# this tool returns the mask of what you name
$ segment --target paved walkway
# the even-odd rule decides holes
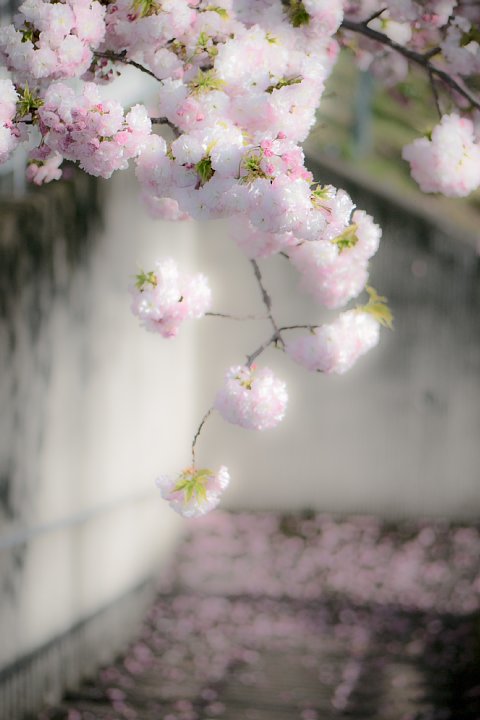
[[[291,516],[215,513],[191,525],[192,532],[183,544],[136,641],[121,660],[102,671],[97,679],[67,696],[61,706],[41,713],[37,720],[283,720],[338,720],[343,717],[367,720],[480,720],[480,531],[476,528],[428,524],[388,525],[371,518],[334,519],[328,516]]]

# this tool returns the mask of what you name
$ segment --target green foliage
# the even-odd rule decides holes
[[[224,8],[218,6],[214,6],[212,5],[205,8],[206,11],[210,11],[215,12],[221,17],[225,20],[229,18],[229,16],[228,11]]]
[[[387,303],[387,298],[379,295],[373,287],[367,285],[366,289],[369,296],[369,300],[367,304],[356,308],[360,311],[369,313],[383,326],[392,329],[393,327],[393,315]]]
[[[141,291],[145,290],[145,286],[149,284],[153,287],[157,287],[157,279],[153,271],[147,272],[142,270],[136,275],[135,284],[136,288]]]
[[[224,81],[217,77],[214,69],[204,71],[200,69],[197,74],[188,84],[193,94],[200,94],[216,90],[221,90],[224,84]]]
[[[207,497],[207,493],[205,485],[209,476],[212,475],[212,471],[208,469],[195,470],[194,468],[184,471],[180,476],[179,480],[173,489],[176,492],[184,492],[186,503],[192,500],[194,496],[199,500],[205,501]]]
[[[242,167],[246,170],[247,174],[239,179],[241,183],[248,184],[259,178],[267,179],[269,177],[261,167],[261,163],[263,159],[263,153],[260,149],[258,153],[254,151],[247,154],[242,163]]]
[[[356,233],[358,228],[358,224],[351,224],[345,231],[331,241],[338,246],[340,253],[347,249],[354,247],[358,242],[358,237]]]
[[[141,17],[147,17],[157,13],[161,8],[160,4],[155,0],[133,0],[132,7],[133,11]]]
[[[309,23],[310,19],[310,15],[305,8],[302,0],[290,0],[288,13],[291,22],[294,27],[301,27],[301,26]]]
[[[313,206],[317,209],[323,207],[324,203],[329,197],[331,192],[328,186],[317,184],[315,188],[312,190],[310,198]]]
[[[43,105],[43,101],[40,97],[35,97],[30,90],[28,85],[26,82],[24,89],[19,91],[20,98],[17,104],[17,118],[20,119],[28,115],[35,115],[36,111]]]
[[[200,178],[201,185],[202,185],[209,181],[213,176],[215,171],[212,167],[211,157],[209,155],[206,155],[195,165],[195,169],[198,174]]]

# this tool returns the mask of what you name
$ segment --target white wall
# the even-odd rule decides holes
[[[16,339],[13,347],[8,340],[8,323],[2,323],[2,368],[0,394],[3,409],[0,432],[1,476],[10,479],[0,534],[1,619],[0,667],[38,647],[129,590],[168,561],[184,523],[162,501],[153,481],[160,472],[177,472],[189,459],[189,448],[195,420],[192,396],[194,389],[194,327],[170,343],[142,329],[129,310],[128,286],[139,265],[146,267],[163,251],[192,267],[194,227],[149,221],[139,204],[134,173],[118,173],[105,187],[105,228],[98,231],[83,263],[72,270],[60,242],[54,252],[55,291],[43,313],[41,297],[30,297],[28,285],[19,291],[17,317],[12,320]],[[29,317],[33,299],[39,308],[37,332],[33,333]]]

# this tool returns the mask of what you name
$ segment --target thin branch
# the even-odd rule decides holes
[[[433,57],[441,52],[441,47],[439,46],[435,46],[435,47],[424,53],[423,56],[426,60],[430,60]]]
[[[267,316],[270,321],[275,332],[275,338],[283,343],[277,324],[272,314],[272,302],[270,296],[265,287],[263,283],[263,279],[261,274],[260,269],[255,259],[250,259],[250,261],[254,270],[255,277],[259,286],[262,295],[262,299],[264,304],[267,309]]]
[[[386,35],[370,28],[363,23],[359,23],[344,19],[341,25],[343,29],[363,35],[368,38],[389,47],[413,62],[422,67],[446,84],[450,88],[461,95],[470,102],[473,107],[480,110],[480,100],[474,96],[462,85],[453,78],[446,72],[431,64],[430,59],[432,51],[422,54],[412,50],[392,40]]]
[[[211,407],[205,414],[202,419],[192,441],[191,453],[192,457],[192,466],[195,467],[195,449],[197,441],[206,422],[213,411],[213,407]]]
[[[251,367],[256,358],[268,348],[271,344],[275,343],[279,340],[281,340],[279,333],[275,332],[270,338],[259,346],[254,352],[247,356],[246,363],[246,367]]]
[[[165,125],[169,127],[172,131],[176,137],[179,137],[179,131],[177,127],[165,117],[153,117],[155,118],[150,118],[152,124],[155,125]]]
[[[442,118],[442,110],[441,110],[439,94],[435,83],[435,79],[430,69],[429,68],[428,73],[431,87],[437,111],[440,119]]]
[[[113,62],[119,62],[128,65],[132,66],[144,73],[150,76],[156,80],[162,82],[152,71],[147,68],[136,61],[127,58],[125,53],[115,53],[111,51],[103,52],[96,51],[93,53],[95,57],[109,60]]]
[[[317,325],[293,325],[289,326],[283,326],[279,328],[280,333],[281,332],[289,330],[301,329],[305,329],[314,330],[318,327],[320,326]]]
[[[237,321],[260,320],[268,319],[268,315],[261,316],[257,315],[233,315],[224,313],[212,312],[206,312],[205,316],[225,318]]]
[[[383,8],[375,12],[367,19],[363,21],[363,25],[367,25],[372,21],[384,13],[387,9],[388,8],[384,7]]]

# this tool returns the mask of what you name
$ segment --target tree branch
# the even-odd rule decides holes
[[[267,349],[270,345],[279,340],[281,340],[279,332],[275,332],[270,338],[257,348],[254,352],[247,356],[246,363],[247,368],[251,366],[256,358]]]
[[[161,82],[160,78],[159,78],[150,70],[136,61],[127,58],[125,52],[117,54],[111,51],[102,52],[96,51],[93,53],[95,57],[109,60],[113,62],[119,62],[123,64],[130,65],[153,78],[159,82]]]
[[[191,453],[192,459],[192,466],[195,467],[195,450],[196,444],[203,428],[203,427],[211,414],[213,410],[212,406],[205,414],[202,419],[192,441]]]
[[[268,315],[263,316],[253,315],[233,315],[224,313],[212,312],[206,312],[205,316],[225,318],[237,321],[260,320],[269,319]]]
[[[364,23],[359,23],[344,19],[340,27],[346,30],[357,33],[391,48],[411,61],[427,70],[432,75],[439,79],[452,90],[458,93],[470,102],[473,107],[480,110],[480,100],[470,93],[466,88],[453,78],[446,72],[437,67],[430,62],[432,51],[422,54],[412,50],[392,40],[386,35],[370,28]]]
[[[275,332],[276,339],[283,343],[278,327],[274,318],[271,311],[272,307],[272,302],[270,296],[265,287],[263,283],[263,279],[261,274],[260,269],[255,259],[250,259],[250,261],[254,270],[255,277],[259,286],[262,295],[262,299],[267,310],[267,316],[270,321]]]
[[[437,88],[435,84],[435,79],[430,69],[429,68],[428,73],[431,87],[438,115],[441,120],[442,116],[442,110],[441,110],[439,94]]]
[[[150,119],[152,125],[167,125],[172,131],[177,138],[179,137],[180,133],[177,127],[165,117],[155,117]]]

